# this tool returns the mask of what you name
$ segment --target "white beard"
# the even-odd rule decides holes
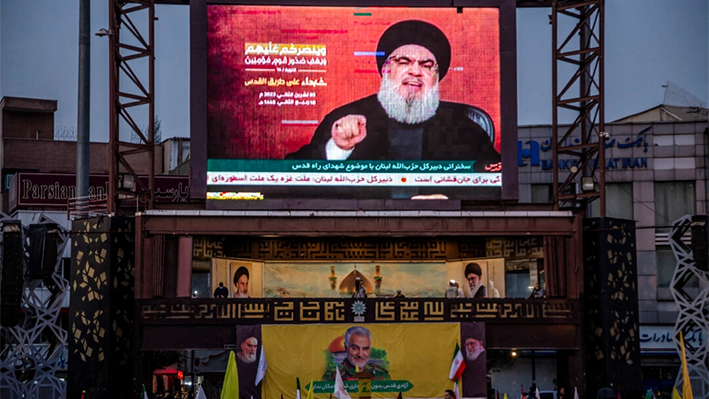
[[[242,293],[238,291],[237,290],[234,297],[237,298],[249,298],[249,297],[248,293]]]
[[[378,93],[377,98],[389,117],[399,122],[407,124],[414,124],[423,122],[434,116],[439,105],[439,89],[438,82],[429,90],[420,97],[406,98],[400,94],[394,81],[390,79],[389,74],[385,73]]]
[[[354,365],[362,370],[367,364],[367,361],[364,361],[360,360],[356,363],[355,364],[355,359],[351,358],[348,355],[348,359],[351,364]]]
[[[245,354],[244,352],[240,352],[239,354],[238,352],[238,357],[240,358],[242,362],[249,364],[255,362],[256,360],[256,354]]]
[[[479,282],[475,284],[470,288],[468,298],[473,298],[481,287],[482,286],[482,282]]]
[[[481,346],[479,350],[475,351],[466,351],[466,358],[471,361],[475,361],[484,350],[485,349]]]

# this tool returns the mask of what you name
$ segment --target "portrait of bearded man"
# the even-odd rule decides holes
[[[474,171],[483,172],[485,166],[500,161],[500,155],[495,149],[491,140],[492,121],[486,112],[473,106],[440,100],[439,83],[448,72],[451,61],[451,45],[443,31],[433,24],[418,20],[408,20],[394,23],[381,35],[376,52],[377,67],[382,78],[379,92],[340,107],[330,112],[319,125],[310,142],[295,152],[287,155],[287,159],[368,160],[475,160]]]
[[[258,340],[254,337],[250,337],[243,341],[240,347],[241,351],[237,355],[237,359],[246,364],[251,364],[256,362],[257,358]]]

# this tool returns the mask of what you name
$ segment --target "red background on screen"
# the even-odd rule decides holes
[[[452,51],[451,63],[447,74],[440,82],[440,100],[469,104],[482,108],[491,116],[495,126],[495,148],[500,151],[500,95],[499,14],[497,8],[464,8],[461,14],[454,8],[364,8],[231,6],[213,5],[208,7],[208,158],[257,159],[280,159],[309,142],[317,125],[283,125],[282,120],[321,120],[333,109],[379,91],[380,79],[374,55],[354,56],[355,51],[375,52],[380,35],[391,25],[401,20],[416,19],[426,21],[439,27],[450,40]],[[269,43],[325,45],[327,49],[327,64],[325,73],[294,73],[245,71],[258,66],[244,64],[245,43]],[[259,93],[265,91],[284,92],[316,91],[317,106],[258,106]],[[245,86],[243,82],[261,77],[292,79],[292,78],[324,78],[328,87],[297,88],[258,86]],[[372,15],[354,16],[358,13]]]

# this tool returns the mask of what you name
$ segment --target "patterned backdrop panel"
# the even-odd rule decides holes
[[[399,238],[357,237],[283,238],[257,238],[238,236],[197,236],[193,242],[193,258],[203,260],[224,257],[248,259],[279,260],[439,260],[461,258],[504,257],[508,260],[538,258],[543,258],[542,237],[506,238],[462,237],[438,238]]]
[[[639,397],[641,393],[639,326],[635,226],[635,221],[606,218],[597,218],[584,220],[584,272],[585,288],[584,309],[585,343],[587,350],[587,371],[589,388],[588,392],[595,392],[602,387],[613,386],[619,389],[623,397]]]
[[[73,221],[71,282],[69,360],[68,397],[80,397],[83,390],[87,391],[85,399],[98,398],[120,398],[133,396],[133,385],[132,356],[133,350],[134,224],[132,218],[98,217]]]

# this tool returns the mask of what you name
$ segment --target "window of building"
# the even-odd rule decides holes
[[[655,252],[657,271],[657,287],[669,287],[671,282],[672,277],[676,265],[676,261],[672,251],[669,247],[659,247]]]
[[[695,183],[692,181],[674,181],[670,182],[657,182],[654,184],[655,206],[655,217],[656,235],[666,235],[669,233],[671,224],[676,220],[685,215],[695,213]],[[677,263],[672,251],[669,246],[657,247],[656,254],[657,276],[657,283],[658,287],[669,287]],[[696,282],[688,281],[687,286],[696,286]],[[666,241],[665,237],[662,241]]]
[[[531,184],[531,203],[552,203],[552,184]]]
[[[623,183],[610,183],[606,184],[606,216],[609,217],[630,220],[634,220],[633,203],[633,189],[632,182],[627,182]],[[600,217],[600,200],[596,200],[591,203],[590,217]]]
[[[671,182],[656,182],[654,185],[655,207],[655,220],[656,232],[661,233],[665,233],[669,232],[671,224],[676,220],[685,215],[695,213],[695,183],[692,181],[673,181]]]

